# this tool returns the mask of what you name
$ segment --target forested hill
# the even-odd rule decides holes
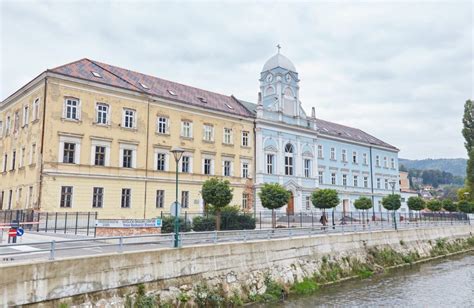
[[[399,158],[399,164],[403,166],[408,169],[427,170],[438,170],[451,173],[456,176],[466,177],[466,171],[467,159],[460,158],[454,159],[434,159],[412,160]]]

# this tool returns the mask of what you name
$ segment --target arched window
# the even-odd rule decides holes
[[[285,147],[285,175],[293,175],[293,155],[294,149],[292,144],[288,143]]]

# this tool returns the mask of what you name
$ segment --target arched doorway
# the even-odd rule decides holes
[[[294,215],[294,197],[293,192],[290,191],[290,193],[291,195],[287,205],[286,211],[287,215]]]

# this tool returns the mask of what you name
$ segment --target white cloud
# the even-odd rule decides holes
[[[226,94],[232,94],[247,100],[256,101],[259,74],[263,64],[275,51],[274,45],[282,43],[284,53],[296,64],[301,80],[301,99],[306,110],[316,105],[318,117],[358,127],[400,148],[400,156],[409,158],[466,156],[460,131],[464,100],[473,97],[473,1],[431,1],[299,2],[200,2],[111,1],[107,2],[81,1],[7,1],[0,1],[0,98],[3,99],[44,70],[85,57],[124,67],[164,78]]]

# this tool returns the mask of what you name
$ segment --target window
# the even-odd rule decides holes
[[[388,179],[385,179],[384,182],[384,187],[387,191],[389,188],[389,184]]]
[[[166,154],[164,153],[157,153],[157,159],[156,170],[161,171],[165,171],[166,159]]]
[[[241,174],[243,178],[248,178],[249,176],[249,164],[247,162],[243,162],[242,165],[242,170]]]
[[[304,159],[304,176],[307,178],[311,177],[311,160],[309,159]]]
[[[331,183],[332,185],[336,185],[337,183],[336,173],[331,173]]]
[[[7,171],[8,155],[9,154],[4,154],[3,168],[3,172],[6,172]]]
[[[347,162],[347,150],[343,149],[341,154],[342,156],[342,160],[343,162]]]
[[[380,167],[380,158],[377,154],[376,159],[376,167]]]
[[[28,208],[32,208],[33,203],[34,205],[33,194],[33,186],[29,186],[28,193],[28,197],[27,206]],[[0,205],[0,210],[1,208],[1,203]]]
[[[7,137],[10,133],[11,124],[11,120],[10,116],[7,116],[5,126],[5,134]]]
[[[15,149],[12,153],[12,161],[11,170],[15,170],[16,160],[16,152]]]
[[[368,188],[368,178],[366,175],[364,178],[364,188]]]
[[[121,201],[121,208],[130,208],[131,204],[131,189],[129,188],[122,188]]]
[[[353,185],[354,187],[358,187],[358,177],[359,176],[355,175],[353,177]]]
[[[24,146],[20,151],[20,157],[19,168],[24,167],[25,163],[25,159],[26,151]]]
[[[214,129],[212,125],[205,124],[203,127],[203,139],[210,142],[214,140]]]
[[[74,143],[70,143],[66,142],[64,143],[63,158],[63,163],[75,163],[75,150],[76,144]]]
[[[60,207],[63,208],[70,208],[72,207],[72,203],[73,187],[71,186],[62,186],[61,188]]]
[[[24,105],[23,112],[23,121],[22,126],[27,126],[29,121],[29,107],[27,104],[25,107]]]
[[[8,205],[8,209],[11,209],[13,194],[13,190],[9,190],[9,194]]]
[[[164,203],[165,191],[163,190],[156,190],[156,208],[162,208],[164,207]]]
[[[212,170],[211,171],[212,167],[212,160],[208,158],[205,158],[204,161],[203,168],[204,174],[209,175],[211,174]]]
[[[109,106],[106,104],[101,103],[97,103],[96,108],[96,120],[97,124],[107,125],[108,123],[108,118]]]
[[[319,184],[324,184],[324,175],[323,171],[318,171],[318,178]]]
[[[0,138],[2,138],[3,134],[3,121],[0,121]]]
[[[330,150],[330,158],[331,160],[335,160],[336,158],[336,152],[335,148],[332,147]]]
[[[181,207],[184,208],[189,208],[189,191],[182,191],[181,194]]]
[[[245,147],[248,147],[249,145],[249,132],[247,131],[242,131],[242,141],[241,145]]]
[[[182,121],[181,126],[181,136],[187,138],[192,138],[192,122],[188,121]]]
[[[305,196],[305,207],[306,211],[310,211],[311,209],[311,197],[309,196]]]
[[[226,144],[232,144],[232,129],[228,128],[224,128],[224,138],[223,142]]]
[[[321,159],[323,158],[323,147],[322,145],[318,145],[318,158],[322,158]]]
[[[274,155],[272,154],[267,154],[266,157],[267,173],[270,174],[274,174]]]
[[[14,115],[14,133],[18,132],[20,124],[20,118],[19,111],[16,111]]]
[[[367,153],[363,153],[363,163],[364,165],[368,165],[368,160]]]
[[[376,183],[377,186],[377,189],[381,189],[381,179],[379,178],[378,177],[376,181],[377,185]]]
[[[342,177],[342,184],[343,186],[347,186],[347,174],[343,174]]]
[[[242,207],[243,209],[247,209],[248,208],[249,194],[247,193],[243,193],[242,196]]]
[[[135,110],[129,109],[123,109],[123,127],[126,128],[135,128]]]
[[[33,103],[33,120],[38,120],[39,118],[39,98],[37,98]]]
[[[169,120],[167,117],[158,117],[157,122],[157,132],[160,134],[168,134]]]
[[[122,167],[127,168],[132,168],[133,164],[133,150],[131,149],[123,149],[122,152]]]
[[[78,120],[79,118],[79,111],[80,113],[79,106],[79,100],[77,99],[72,98],[68,98],[65,100],[65,104],[64,117],[67,119],[74,120]]]
[[[225,160],[223,164],[223,175],[226,176],[231,176],[231,161]]]
[[[293,152],[294,150],[292,145],[288,143],[285,147],[285,175],[293,175]]]
[[[103,187],[93,187],[93,194],[92,207],[95,208],[102,208],[103,206]]]
[[[384,168],[388,168],[388,161],[387,157],[385,157],[383,158],[384,164]]]
[[[182,159],[181,166],[181,171],[184,173],[189,173],[190,171],[190,165],[191,157],[189,156],[183,156]]]
[[[391,158],[391,168],[394,169],[395,169],[395,159],[393,158]]]
[[[99,166],[104,166],[105,164],[106,147],[102,146],[95,146],[95,152],[94,165]]]
[[[358,163],[358,158],[357,153],[355,150],[352,154],[352,161],[355,165],[356,164]]]
[[[36,143],[32,144],[31,148],[30,157],[30,164],[35,164],[36,162],[36,144],[34,144]]]

